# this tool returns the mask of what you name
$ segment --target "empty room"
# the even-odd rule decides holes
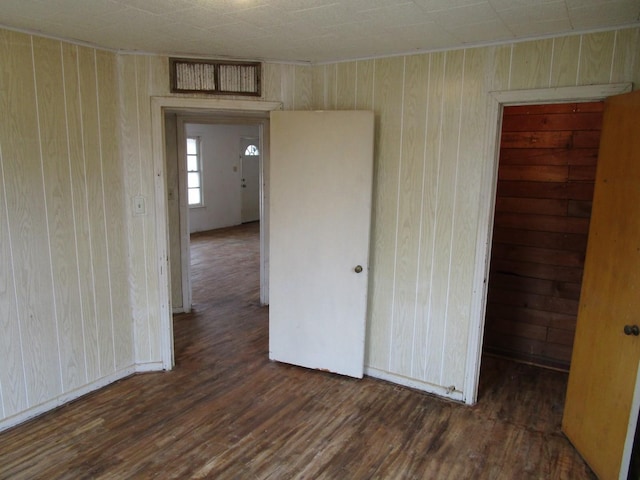
[[[2,0],[0,12],[0,478],[586,478],[640,478],[636,436],[640,406],[639,251],[640,4],[635,0],[303,0],[56,0]]]

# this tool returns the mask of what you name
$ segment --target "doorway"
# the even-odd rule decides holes
[[[568,371],[570,362],[586,248],[604,103],[590,102],[511,106],[504,106],[503,114],[487,302],[484,351],[540,366]]]
[[[260,300],[262,304],[268,304],[268,289],[269,187],[268,166],[269,112],[283,108],[281,102],[218,99],[182,97],[151,97],[151,126],[155,188],[155,207],[154,211],[156,224],[157,268],[158,301],[159,309],[158,323],[161,340],[161,355],[163,368],[170,371],[175,365],[171,292],[171,258],[169,236],[169,216],[168,199],[171,192],[167,180],[166,158],[167,154],[165,131],[165,117],[167,113],[203,115],[231,116],[235,118],[250,119],[260,126],[262,142],[262,174],[260,247]]]
[[[218,229],[241,224],[242,197],[241,188],[241,139],[250,134],[261,147],[263,126],[269,120],[232,116],[222,116],[214,112],[195,115],[191,112],[171,111],[165,113],[165,128],[168,218],[169,240],[169,251],[172,271],[181,275],[172,275],[171,294],[174,313],[190,312],[192,305],[192,287],[190,237],[193,233]],[[187,147],[189,141],[198,145],[198,159],[189,166]],[[258,178],[256,196],[260,197],[263,191],[259,186],[263,165],[258,161],[256,174]],[[190,201],[190,191],[194,186],[199,189],[198,202],[193,206]],[[257,222],[261,219],[260,198],[257,198]],[[191,182],[197,172],[196,182]]]

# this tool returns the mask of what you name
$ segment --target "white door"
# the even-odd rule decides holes
[[[270,281],[269,356],[274,360],[361,378],[363,373],[372,187],[374,115],[368,111],[278,112],[271,112],[270,180],[271,184],[270,225]]]
[[[259,142],[258,138],[242,138],[240,147],[241,167],[241,222],[244,223],[258,221],[260,217],[259,202],[260,189],[259,188],[259,171],[260,161]]]

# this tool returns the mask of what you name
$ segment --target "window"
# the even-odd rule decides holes
[[[259,156],[259,150],[257,146],[252,144],[250,145],[248,145],[244,153],[245,156]]]
[[[187,137],[187,176],[188,198],[188,206],[203,206],[202,189],[201,147],[199,137]]]

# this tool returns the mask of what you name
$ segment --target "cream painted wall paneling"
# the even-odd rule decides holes
[[[119,142],[118,85],[115,79],[115,55],[48,39],[0,30],[0,62],[5,66],[0,73],[0,103],[5,114],[0,122],[1,201],[0,230],[0,270],[2,274],[0,293],[3,332],[0,352],[3,362],[0,372],[0,394],[2,405],[1,430],[130,373],[133,369],[133,344],[126,262],[128,254],[126,249],[123,201],[124,193]],[[105,184],[112,196],[104,195]],[[120,283],[114,288],[111,279]]]

